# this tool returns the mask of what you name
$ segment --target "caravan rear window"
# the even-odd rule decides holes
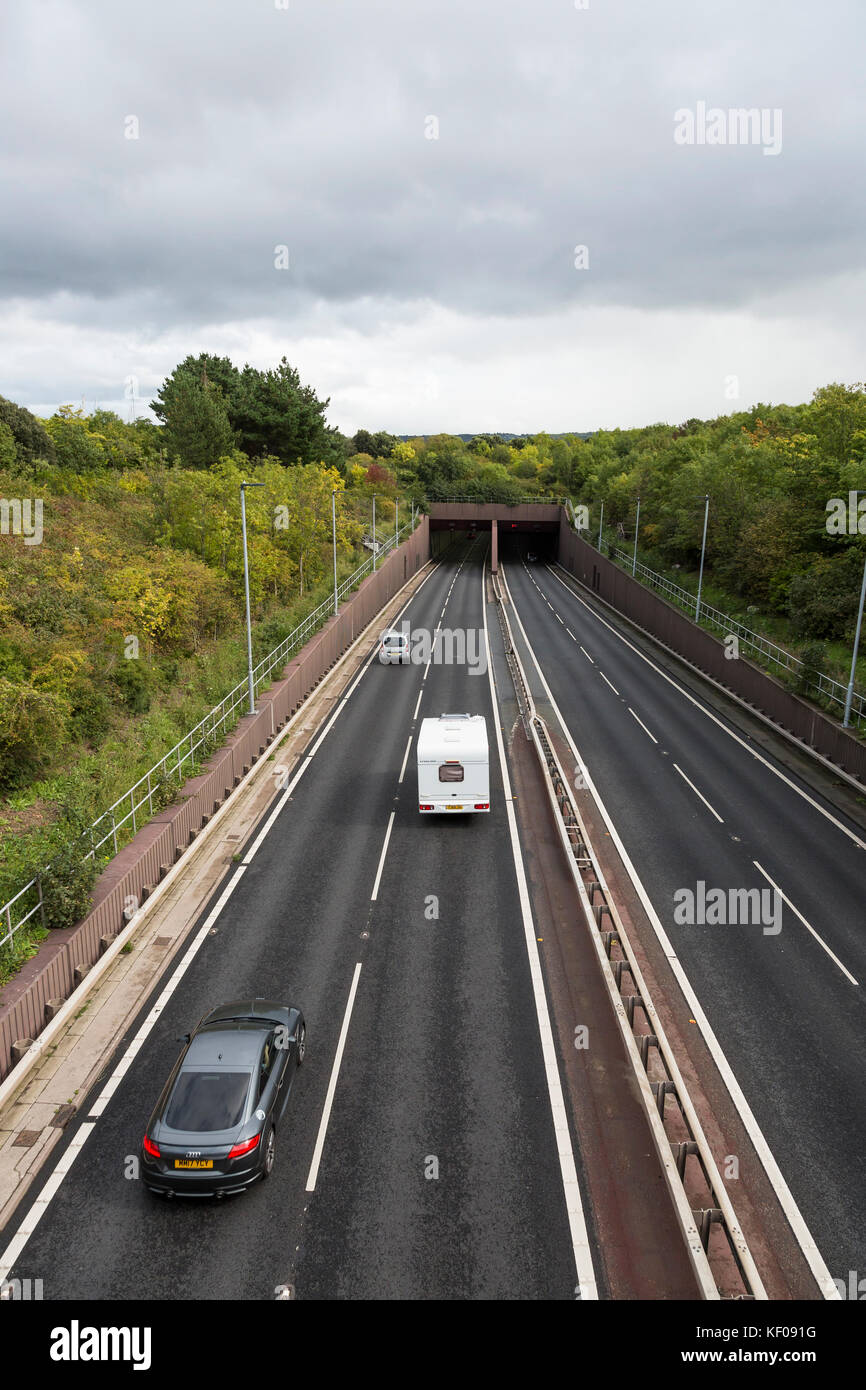
[[[456,783],[463,782],[464,778],[464,769],[461,763],[454,761],[450,761],[440,765],[438,775],[440,783]]]

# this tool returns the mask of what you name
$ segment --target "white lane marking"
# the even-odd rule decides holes
[[[363,677],[372,665],[377,655],[377,649],[375,645],[367,660],[362,663],[360,669],[312,747],[295,773],[282,796],[268,817],[242,862],[246,867],[258,851],[288,802],[323,740],[341,713]],[[410,597],[394,619],[394,625],[412,603],[426,583],[438,570],[434,567]]]
[[[554,615],[559,622],[563,625],[564,625],[563,620],[559,615],[560,614],[556,613]]]
[[[379,887],[396,812],[392,811],[390,814],[389,821],[382,849],[373,889],[371,896],[371,901],[376,901]]]
[[[678,765],[674,762],[673,766],[678,773],[720,823],[724,823],[723,819],[699,790]]]
[[[512,853],[515,870],[541,1045],[575,1263],[582,1301],[598,1299],[598,1291],[574,1158],[571,1135],[553,1037],[521,850],[499,715],[488,629],[486,605],[486,563],[482,568],[482,608],[490,692]]]
[[[76,1135],[33,1204],[0,1259],[0,1285],[6,1280],[46,1211],[66,1175],[95,1127],[95,1123],[85,1122],[80,1127]]]
[[[418,698],[412,718],[413,722],[417,719],[418,711],[420,706],[421,700],[423,693],[423,686],[419,693]]]
[[[617,689],[602,671],[598,671],[602,678],[609,686],[614,692],[615,694],[619,695],[620,693]]]
[[[290,783],[275,812],[269,817],[264,830],[257,838],[245,861],[240,865],[185,953],[138,1032],[132,1041],[94,1104],[87,1110],[91,1120],[82,1124],[74,1139],[59,1160],[38,1199],[31,1207],[6,1250],[0,1258],[0,1283],[4,1280],[26,1244],[30,1234],[40,1219],[69,1168],[95,1126],[95,1120],[100,1117],[173,993],[230,898],[246,867],[312,759],[312,754],[308,754]],[[375,646],[370,658],[365,662],[328,724],[329,728],[370,666],[376,654]],[[435,565],[396,616],[401,617],[428,581],[439,569]],[[38,1214],[31,1218],[38,1204]]]
[[[646,912],[661,947],[737,1110],[823,1296],[827,1300],[841,1299],[840,1294],[753,1113],[655,909],[558,707],[529,641],[512,597],[512,610],[538,675],[588,789],[593,797],[623,864]]]
[[[859,987],[858,982],[842,963],[823,939],[770,876],[758,861],[753,861],[755,866],[767,880],[794,914],[813,936],[842,972],[855,986]]]
[[[658,740],[654,736],[632,708],[628,707],[629,711],[633,716],[644,731],[652,740],[656,744],[658,744]]]
[[[594,665],[594,660],[585,648],[580,644],[580,649],[590,662]]]
[[[578,595],[554,572],[550,571],[553,576],[571,596],[593,617],[607,628],[622,642],[697,709],[771,772],[829,821],[861,849],[866,849],[866,842],[859,837],[753,748],[699,701],[659,667]]]
[[[4,1280],[23,1249],[75,1159],[96,1126],[95,1122],[101,1115],[134,1058],[147,1038],[181,980],[244,873],[246,868],[241,864],[201,927],[138,1032],[132,1040],[94,1105],[88,1110],[88,1122],[81,1125],[75,1137],[59,1160],[38,1198],[22,1221],[14,1238],[0,1259],[0,1283]]]
[[[402,784],[408,760],[409,752],[411,748],[412,740],[411,736],[408,740],[403,762],[398,780],[398,785]]]
[[[311,1193],[315,1190],[325,1139],[352,1012],[362,966],[362,962],[357,962],[354,973],[337,1047],[313,1156],[306,1184],[306,1191]]]
[[[570,631],[570,629],[566,627],[566,630],[568,634],[572,639],[573,640],[577,641],[577,639],[574,634]]]
[[[425,682],[430,668],[432,657],[427,663],[424,670],[422,677],[422,683]]]
[[[251,846],[242,862],[247,867],[260,848],[291,796],[295,788],[312,761],[312,756],[308,754],[294,775],[271,813]]]
[[[348,699],[348,694],[341,699],[341,700],[314,744],[309,750],[308,756],[313,757],[316,753],[344,707]]]

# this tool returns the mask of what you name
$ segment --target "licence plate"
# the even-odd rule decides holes
[[[462,804],[447,804],[445,808],[447,810],[462,810],[463,808]]]
[[[213,1160],[195,1159],[190,1160],[186,1159],[175,1159],[174,1164],[175,1169],[213,1169]]]

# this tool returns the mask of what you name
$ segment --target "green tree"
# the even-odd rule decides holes
[[[234,441],[226,407],[219,389],[211,385],[204,375],[198,382],[192,375],[182,375],[174,384],[165,413],[165,438],[168,449],[187,466],[195,468],[212,468],[223,455],[230,452]]]
[[[241,373],[237,389],[230,403],[230,419],[238,434],[239,447],[251,458],[277,457],[285,464],[307,464],[333,458],[336,450],[335,432],[329,432],[323,416],[329,401],[320,401],[311,387],[302,386],[298,373],[283,357],[276,369],[263,372],[246,365]]]
[[[11,431],[16,444],[19,456],[27,463],[40,458],[52,463],[55,459],[54,446],[42,422],[27,409],[0,396],[0,419]]]

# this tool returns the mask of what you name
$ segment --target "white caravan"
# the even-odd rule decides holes
[[[484,715],[458,714],[443,714],[439,718],[423,718],[417,744],[419,812],[424,813],[471,813],[490,812],[489,776],[489,758],[486,722]]]

